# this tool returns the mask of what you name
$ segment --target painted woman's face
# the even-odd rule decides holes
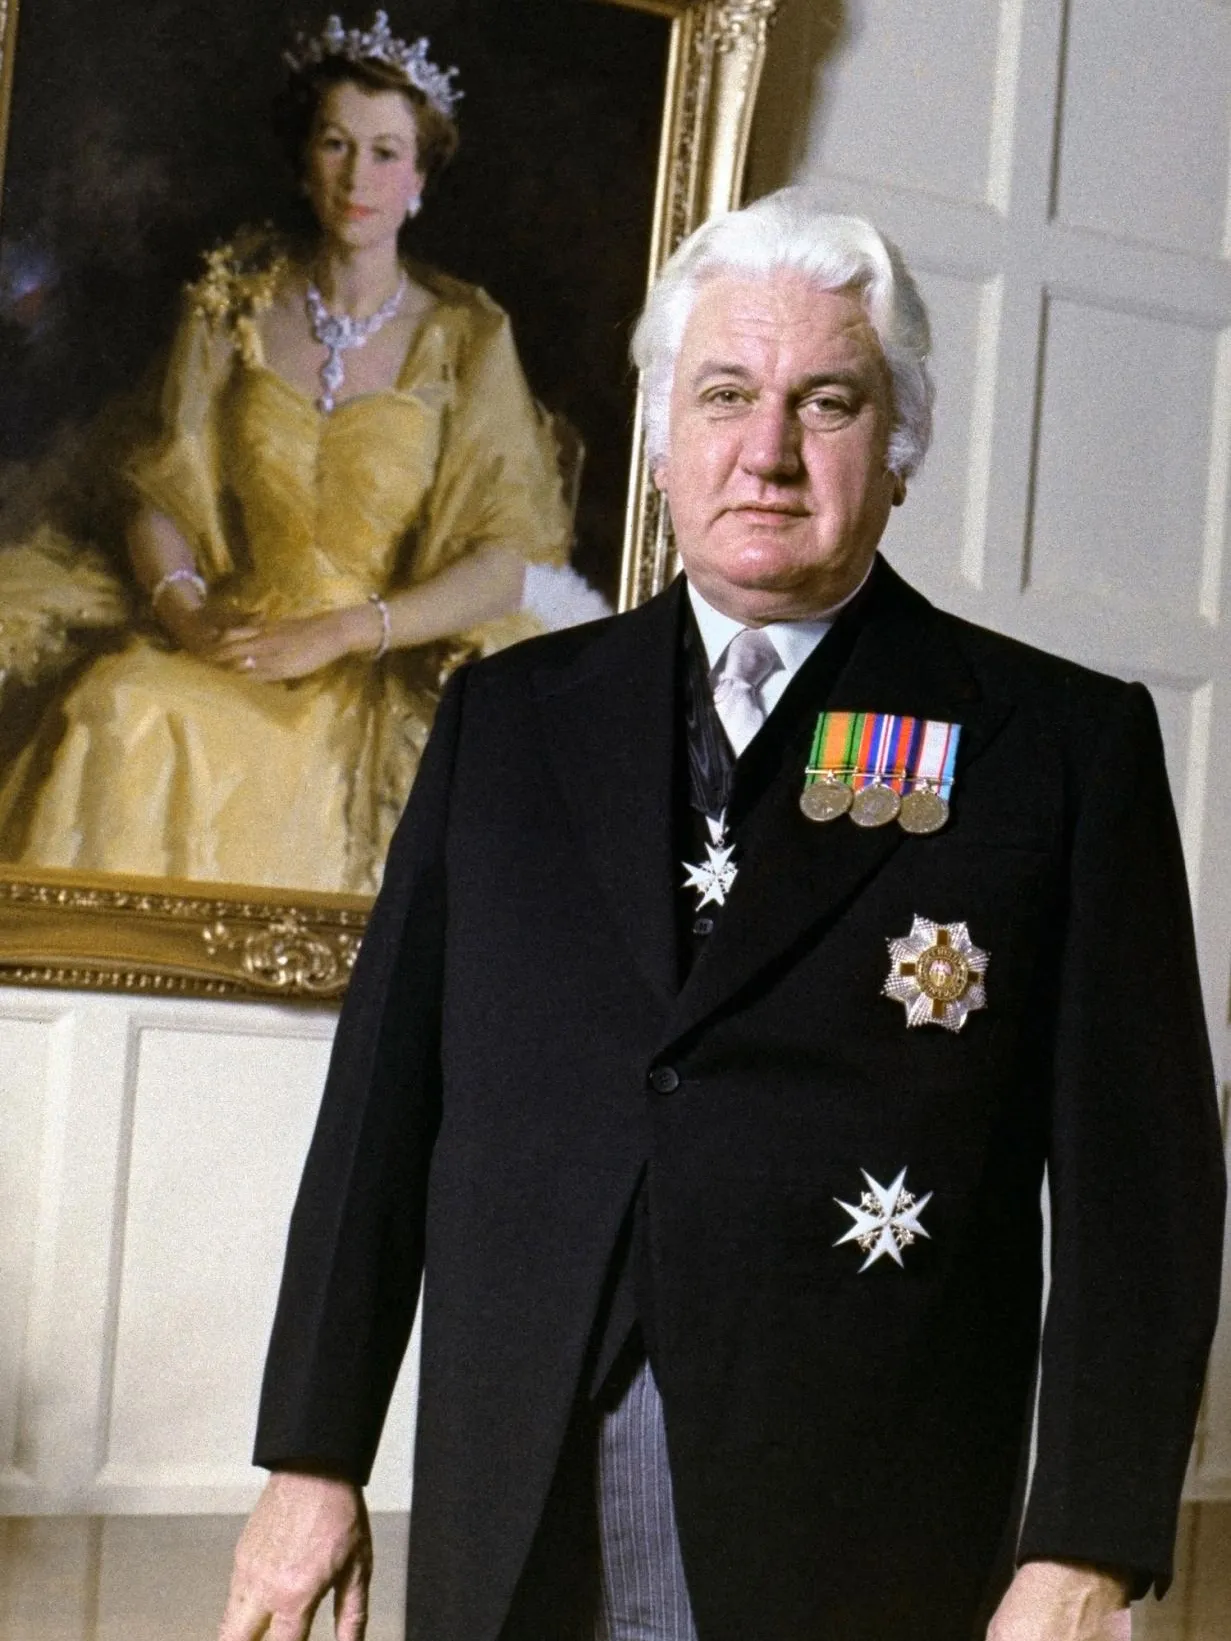
[[[324,236],[349,249],[361,249],[395,239],[411,201],[418,198],[425,180],[417,159],[417,132],[414,112],[407,98],[395,90],[370,91],[353,82],[343,81],[331,87],[322,100],[308,145],[305,170],[308,196]]]

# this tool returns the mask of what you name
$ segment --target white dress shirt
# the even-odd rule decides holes
[[[782,664],[762,685],[760,695],[767,716],[772,711],[793,677],[829,631],[839,611],[860,592],[872,570],[870,566],[857,588],[838,604],[818,618],[768,623],[762,629],[770,638]],[[687,592],[706,652],[712,685],[726,649],[744,624],[714,609],[689,581]]]

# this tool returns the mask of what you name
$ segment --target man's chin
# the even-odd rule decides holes
[[[842,599],[842,592],[832,595],[808,585],[744,584],[728,581],[702,581],[689,577],[696,589],[713,608],[747,625],[758,625],[776,621],[809,619]]]
[[[840,603],[859,585],[867,567],[844,566],[822,575],[815,566],[751,564],[735,565],[718,573],[709,566],[690,568],[685,559],[685,570],[696,589],[715,609],[747,623],[810,618]]]

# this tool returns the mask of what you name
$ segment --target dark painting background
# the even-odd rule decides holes
[[[246,222],[294,220],[296,183],[272,133],[268,111],[282,80],[281,52],[295,27],[317,31],[331,7],[237,0],[21,0],[0,239],[0,461],[33,462],[68,424],[83,423],[138,380],[170,333],[180,285],[197,271],[202,251]],[[645,287],[669,33],[666,20],[592,0],[394,0],[387,7],[396,34],[431,36],[433,60],[460,68],[462,149],[417,221],[415,252],[449,272],[484,285],[511,313],[523,362],[536,395],[577,427],[587,448],[575,563],[611,597],[616,590],[623,525],[635,383],[627,361],[627,334]],[[346,26],[371,26],[367,5],[342,12]]]

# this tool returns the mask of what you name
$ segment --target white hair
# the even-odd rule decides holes
[[[656,279],[632,337],[632,358],[643,374],[647,455],[652,466],[667,455],[670,399],[675,365],[692,309],[702,285],[726,273],[767,276],[780,269],[801,273],[823,291],[852,290],[858,293],[880,343],[890,375],[894,418],[887,449],[887,467],[902,478],[912,475],[924,458],[931,436],[934,389],[927,367],[931,332],[924,302],[897,248],[863,218],[823,213],[810,190],[790,186],[705,223],[678,247]]]

